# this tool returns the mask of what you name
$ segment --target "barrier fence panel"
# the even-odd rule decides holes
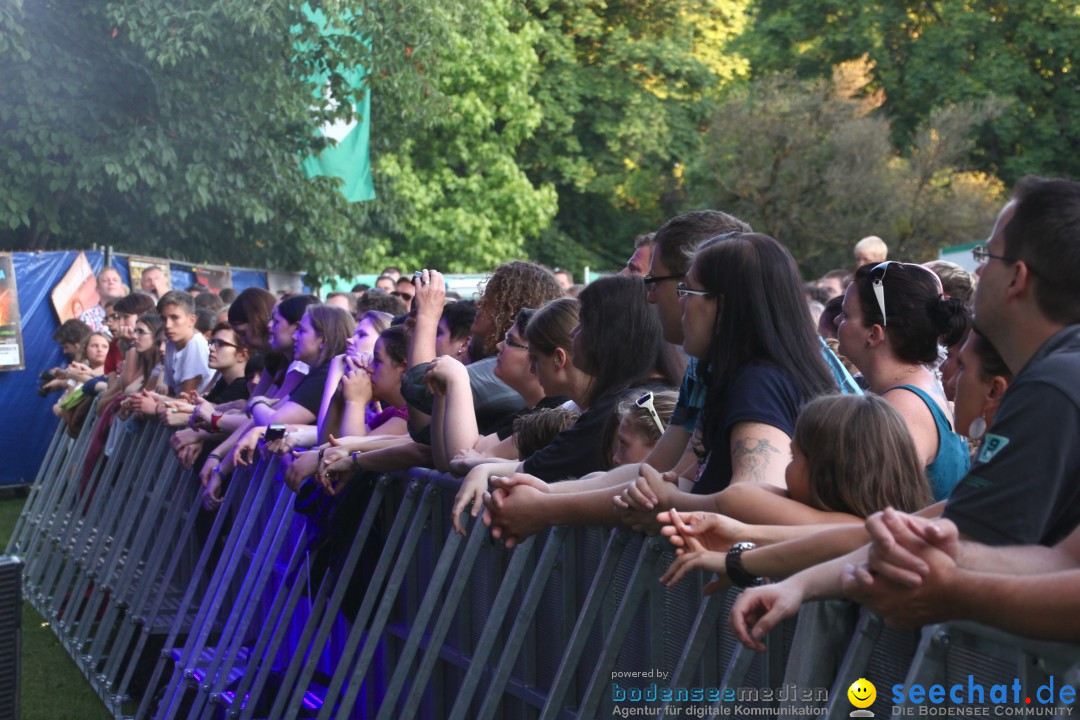
[[[10,555],[19,554],[20,548],[25,547],[26,534],[30,531],[33,520],[40,514],[47,494],[44,490],[44,477],[52,477],[53,467],[71,446],[73,441],[69,437],[64,423],[58,423],[48,447],[29,490],[26,501],[5,550],[5,554]],[[87,418],[88,423],[93,424],[94,410],[92,409]]]
[[[1080,686],[1080,650],[1076,645],[1039,641],[1020,637],[970,622],[948,622],[923,628],[920,641],[909,670],[902,682],[906,690],[918,684],[927,689],[936,684],[944,688],[942,708],[978,705],[1016,705],[1033,712],[1016,714],[1048,714],[1051,708],[1072,708]],[[926,706],[925,698],[913,699],[909,692],[905,692],[903,701],[895,705],[893,718],[920,712],[915,705]],[[1005,692],[996,699],[991,692],[994,685],[1005,688]],[[959,701],[953,695],[953,689],[958,686]],[[1072,693],[1061,693],[1064,688],[1072,688]],[[1059,710],[1058,714],[1068,714],[1071,710]]]
[[[174,596],[167,601],[155,602],[156,611],[148,617],[147,624],[158,627],[167,626],[167,630],[158,659],[147,682],[136,714],[138,718],[151,717],[150,709],[159,700],[158,689],[166,671],[172,668],[171,681],[180,671],[177,665],[183,650],[177,648],[177,643],[186,641],[204,608],[200,600],[219,575],[219,558],[235,544],[231,529],[240,528],[232,519],[251,506],[261,487],[258,482],[250,482],[256,467],[236,472],[227,487],[223,500],[202,543],[201,552],[185,583],[177,586],[182,590],[179,600],[173,604]],[[201,497],[191,511],[197,515]],[[227,535],[222,543],[222,535]]]
[[[477,519],[468,518],[465,538],[449,530],[449,513],[459,480],[428,469],[353,478],[343,495],[302,507],[282,481],[277,458],[236,470],[214,515],[202,511],[201,488],[193,471],[182,468],[167,446],[171,432],[156,424],[116,423],[109,455],[88,460],[89,430],[74,440],[57,431],[8,546],[25,554],[28,598],[42,613],[116,718],[375,718],[381,720],[412,718],[595,718],[626,710],[685,715],[687,710],[737,717],[812,707],[833,717],[848,717],[847,686],[861,676],[878,683],[877,717],[889,713],[892,684],[958,683],[975,674],[986,684],[1015,677],[1030,690],[1053,679],[1057,688],[1080,682],[1080,654],[1076,646],[1036,643],[963,622],[935,626],[918,635],[885,629],[876,617],[847,603],[813,603],[769,634],[764,655],[738,646],[726,622],[737,589],[702,597],[705,575],[692,572],[673,590],[656,583],[674,556],[667,542],[621,529],[555,527],[506,551]],[[780,686],[830,690],[809,702],[775,692]],[[691,687],[724,692],[719,698],[688,694]],[[95,462],[90,484],[83,486],[83,465]]]

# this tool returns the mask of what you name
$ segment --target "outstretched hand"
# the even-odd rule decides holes
[[[673,587],[692,569],[703,569],[716,573],[719,577],[709,582],[704,589],[706,595],[731,586],[726,575],[726,552],[717,552],[707,549],[697,536],[683,521],[679,513],[674,509],[666,513],[672,524],[664,528],[672,528],[681,541],[677,557],[665,573],[660,577],[659,581],[669,587]]]
[[[680,554],[687,551],[687,538],[693,538],[706,550],[724,553],[735,543],[746,539],[748,534],[747,525],[722,514],[698,511],[677,513],[682,527],[676,526],[674,510],[659,513],[656,520],[665,526],[660,531],[676,549],[676,553]]]

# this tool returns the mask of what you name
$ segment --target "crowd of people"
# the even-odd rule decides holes
[[[635,239],[625,270],[576,287],[570,274],[525,261],[504,262],[491,273],[475,300],[452,297],[440,272],[428,268],[407,277],[388,267],[372,287],[318,298],[250,288],[214,308],[199,289],[172,292],[144,278],[143,292],[116,298],[102,279],[107,334],[65,326],[56,335],[73,362],[49,379],[100,403],[83,485],[92,492],[96,459],[133,423],[153,421],[173,427],[172,450],[201,480],[206,512],[218,511],[233,472],[262,454],[279,456],[282,480],[300,496],[333,502],[361,473],[430,466],[462,477],[451,521],[464,534],[470,513],[509,547],[553,525],[625,526],[668,537],[678,556],[659,581],[673,586],[695,567],[716,573],[706,590],[754,586],[739,597],[730,619],[741,641],[758,649],[765,634],[807,600],[848,596],[902,626],[966,617],[1039,637],[1079,639],[1070,589],[1080,584],[1080,446],[1080,328],[1080,183],[1027,178],[1018,185],[984,245],[975,248],[975,276],[950,263],[889,260],[884,240],[869,236],[854,246],[854,267],[805,283],[790,252],[779,242],[718,209],[686,213]]]

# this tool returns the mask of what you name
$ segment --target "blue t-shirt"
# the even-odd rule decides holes
[[[678,397],[669,424],[683,427],[688,433],[693,433],[697,426],[700,415],[705,403],[707,391],[707,386],[700,378],[697,373],[698,359],[691,356],[688,360],[687,367],[680,388]]]
[[[719,492],[729,486],[733,471],[731,457],[731,432],[735,425],[742,422],[762,423],[777,428],[793,438],[797,413],[805,400],[789,377],[774,366],[762,364],[750,364],[741,368],[734,377],[731,388],[722,402],[722,408],[710,410],[721,414],[714,437],[708,438],[707,446],[709,450],[693,489],[694,494],[711,494]],[[786,448],[777,448],[782,452],[788,452]]]

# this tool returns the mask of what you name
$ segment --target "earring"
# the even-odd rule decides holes
[[[987,428],[987,424],[984,418],[981,416],[974,419],[969,426],[968,434],[968,438],[973,441],[978,441],[985,435]]]

